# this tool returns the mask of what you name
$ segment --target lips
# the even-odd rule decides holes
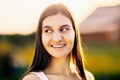
[[[66,44],[61,44],[59,45],[51,45],[51,47],[56,48],[62,48],[66,46]]]

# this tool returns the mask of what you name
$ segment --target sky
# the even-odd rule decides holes
[[[0,34],[5,35],[5,34],[9,35],[14,34],[19,34],[26,35],[31,33],[35,31],[36,31],[39,18],[41,13],[44,9],[46,7],[51,4],[56,3],[62,3],[64,4],[72,11],[75,18],[77,24],[79,24],[97,8],[100,7],[107,6],[120,5],[120,0],[0,0]]]

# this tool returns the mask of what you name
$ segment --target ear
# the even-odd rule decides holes
[[[95,79],[92,73],[86,70],[85,69],[85,73],[88,80],[95,80]]]

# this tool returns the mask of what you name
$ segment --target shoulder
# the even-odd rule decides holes
[[[95,79],[92,73],[87,70],[85,70],[86,76],[88,80],[95,80]]]
[[[28,74],[21,80],[40,80],[40,79],[37,75],[33,74]]]

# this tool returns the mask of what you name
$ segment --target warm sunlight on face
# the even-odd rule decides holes
[[[89,15],[99,6],[103,6],[116,5],[120,4],[120,1],[118,0],[103,0],[105,1],[97,0],[83,0],[85,1],[81,0],[69,0],[71,1],[65,0],[51,0],[53,1],[49,0],[0,0],[0,34],[29,34],[35,31],[37,26],[38,21],[41,11],[47,6],[54,3],[62,3],[66,5],[70,8],[73,13],[77,23],[79,23],[81,22]]]

